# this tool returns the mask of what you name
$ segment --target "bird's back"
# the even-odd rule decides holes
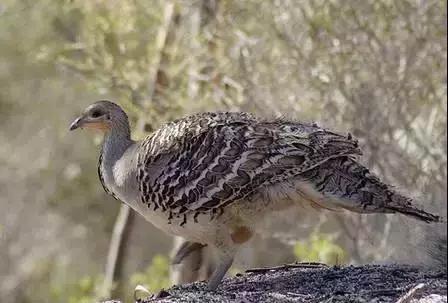
[[[349,135],[342,135],[322,129],[316,125],[283,120],[264,120],[245,113],[203,113],[184,118],[167,124],[141,143],[141,150],[138,162],[138,182],[140,186],[141,198],[144,203],[151,204],[155,209],[160,208],[167,210],[176,215],[192,212],[213,212],[222,211],[223,207],[249,197],[263,187],[285,181],[311,169],[330,159],[343,156],[353,156],[361,154],[356,141]]]
[[[176,151],[183,148],[182,147],[187,141],[201,134],[208,132],[213,132],[215,128],[223,125],[252,124],[258,121],[257,117],[249,113],[239,112],[206,112],[204,113],[197,113],[165,124],[145,139],[142,143],[142,149],[146,155],[155,155],[172,151]]]

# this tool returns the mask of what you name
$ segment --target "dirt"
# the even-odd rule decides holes
[[[447,290],[447,269],[433,270],[406,265],[374,265],[335,267],[329,267],[314,265],[308,265],[304,267],[300,265],[290,265],[271,269],[257,269],[225,280],[219,287],[217,291],[211,292],[206,290],[204,281],[182,286],[175,286],[160,293],[156,296],[139,301],[139,303],[160,302],[234,302],[244,303],[255,302],[324,302],[331,303],[342,302],[346,303],[387,302],[397,302],[409,292],[411,297],[401,303],[425,302],[429,303],[446,302]],[[422,283],[421,288],[415,291],[411,289]]]

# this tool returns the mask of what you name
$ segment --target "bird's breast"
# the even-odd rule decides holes
[[[197,218],[195,222],[193,215],[185,217],[176,217],[170,218],[169,213],[160,209],[154,211],[152,207],[147,207],[147,205],[142,203],[135,205],[134,209],[140,214],[149,222],[153,224],[154,226],[168,234],[182,237],[190,241],[206,244],[210,244],[214,242],[219,228],[223,226],[219,222],[210,220],[209,216],[204,215]]]

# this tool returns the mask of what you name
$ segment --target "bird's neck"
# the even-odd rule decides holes
[[[121,128],[113,128],[106,133],[104,139],[101,154],[102,152],[102,157],[103,165],[111,167],[122,157],[125,152],[135,142],[131,138],[130,133],[129,126]]]
[[[111,129],[105,136],[99,161],[98,174],[101,182],[106,191],[118,199],[126,203],[132,207],[132,204],[139,199],[136,195],[137,191],[135,187],[136,173],[136,155],[135,151],[137,144],[131,139],[129,130],[128,128],[123,130],[118,129],[118,130]]]

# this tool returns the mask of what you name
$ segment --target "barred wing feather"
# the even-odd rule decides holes
[[[277,183],[299,175],[331,159],[344,156],[355,156],[361,154],[356,142],[353,138],[330,132],[314,125],[284,121],[261,121],[248,114],[234,113],[208,114],[207,113],[186,118],[167,125],[143,142],[140,149],[138,180],[142,201],[171,212],[176,215],[191,212],[200,212],[215,211],[251,195],[264,186]],[[161,145],[154,148],[154,141]]]

